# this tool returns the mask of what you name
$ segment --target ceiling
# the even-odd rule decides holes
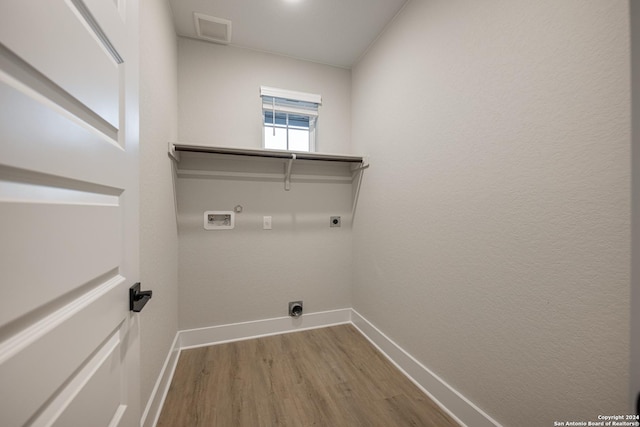
[[[178,35],[197,38],[194,23],[194,12],[232,21],[231,45],[279,54],[331,65],[349,68],[355,63],[399,11],[407,0],[169,0],[173,12],[176,31]]]

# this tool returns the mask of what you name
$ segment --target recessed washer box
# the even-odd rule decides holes
[[[218,230],[233,229],[235,224],[235,213],[232,211],[204,211],[204,228],[207,230]]]

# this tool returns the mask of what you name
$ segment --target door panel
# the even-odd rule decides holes
[[[129,306],[123,307],[121,295],[124,278],[116,274],[116,277],[106,278],[98,285],[87,292],[78,292],[71,301],[62,306],[43,310],[46,315],[22,329],[0,348],[0,384],[4,384],[0,391],[0,412],[4,426],[22,426],[36,411],[47,409],[46,400],[55,395],[59,387],[74,377],[74,372],[90,360],[92,354],[100,347],[103,342],[120,328]],[[41,313],[34,313],[34,318]]]
[[[109,194],[117,194],[124,186],[125,180],[123,174],[114,174],[112,170],[102,166],[122,163],[126,155],[117,141],[119,134],[115,128],[108,128],[106,122],[101,122],[89,112],[68,98],[68,94],[52,91],[50,83],[40,76],[27,79],[29,75],[22,66],[11,68],[19,59],[10,53],[0,51],[0,65],[4,66],[0,73],[0,127],[3,139],[0,145],[0,157],[2,164],[38,173],[70,178],[77,181],[76,186],[84,183],[83,188],[89,191],[95,191],[89,183],[99,183],[98,191],[105,192],[102,186],[113,187]],[[7,73],[7,68],[20,74],[21,82]]]
[[[67,384],[45,411],[41,413],[28,424],[35,426],[85,426],[88,420],[92,420],[92,424],[99,425],[119,425],[117,421],[121,418],[123,411],[123,405],[119,403],[120,387],[121,378],[114,374],[121,370],[119,365],[121,361],[119,355],[121,342],[118,334],[114,334],[87,363],[76,377]]]
[[[77,0],[5,0],[0,6],[0,219],[0,409],[0,426],[132,426],[140,424],[138,316],[128,310],[128,289],[138,278],[137,251],[137,136],[132,130],[137,129],[137,1]],[[116,59],[105,46],[110,46],[124,62]]]
[[[58,0],[48,2],[44,7],[40,1],[4,0],[2,8],[12,13],[0,13],[0,38],[6,47],[79,101],[88,107],[116,128],[119,124],[119,67],[115,60],[106,50],[71,1]],[[111,31],[115,34],[125,34],[124,27],[121,21],[119,32]],[[41,42],[34,43],[34,39]]]
[[[102,425],[106,426],[117,420],[121,408],[120,399],[121,382],[122,378],[119,374],[122,370],[119,353],[122,345],[118,331],[89,362],[85,368],[87,372],[84,376],[79,374],[78,378],[89,378],[87,382],[77,381],[79,384],[70,384],[62,395],[69,395],[68,400],[72,402],[66,407],[64,403],[52,405],[56,409],[61,408],[62,412],[58,417],[54,416],[55,421],[53,427],[82,426],[89,418],[97,425]]]
[[[12,285],[3,290],[3,297],[0,301],[0,324],[11,321],[57,298],[86,286],[92,281],[119,267],[121,246],[121,220],[118,205],[65,204],[53,201],[22,203],[10,202],[2,196],[2,187],[9,184],[0,181],[0,218],[16,218],[9,223],[0,221],[0,233],[6,240],[16,242],[10,246],[1,246],[0,255],[6,264],[3,269],[3,278]],[[37,191],[48,192],[49,188],[38,187]],[[40,243],[44,241],[58,243],[49,245]],[[86,256],[89,249],[91,256]]]

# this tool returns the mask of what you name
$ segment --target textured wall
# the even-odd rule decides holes
[[[350,150],[350,70],[250,50],[179,38],[179,135],[181,142],[197,143],[221,146],[260,148],[262,143],[262,108],[259,90],[261,85],[291,90],[321,94],[323,102],[320,111],[317,134],[317,151],[343,153]]]
[[[289,301],[303,300],[305,313],[351,307],[351,236],[350,217],[352,200],[350,183],[292,181],[290,191],[285,191],[283,179],[235,179],[179,178],[178,191],[180,243],[180,329],[201,327],[286,316]],[[203,228],[203,213],[208,210],[232,210],[238,204],[243,206],[243,212],[235,216],[235,229],[208,231]],[[198,164],[197,160],[202,160],[202,154],[193,159],[183,156],[180,167],[198,170],[216,165],[215,160],[203,161],[207,165]],[[284,165],[280,161],[258,162],[251,160],[250,173],[262,172],[262,165],[268,170],[274,166],[280,174]],[[329,228],[329,220],[331,215],[340,215],[344,221],[341,228]],[[272,230],[262,230],[263,216],[272,216]],[[293,174],[300,174],[302,166],[297,162],[293,167]],[[228,166],[228,160],[221,165]]]
[[[153,297],[139,317],[141,324],[141,382],[142,404],[146,404],[177,331],[177,256],[178,241],[172,165],[167,155],[167,142],[177,138],[177,50],[170,9],[166,0],[142,0],[140,14],[141,18],[140,139],[140,171],[141,281],[143,289],[153,289]]]
[[[595,420],[598,414],[628,413],[630,254],[630,82],[628,2],[603,0],[479,1],[412,0],[352,72],[352,150],[370,154],[372,167],[366,172],[354,224],[354,308],[460,392],[506,426],[549,426],[556,420]]]

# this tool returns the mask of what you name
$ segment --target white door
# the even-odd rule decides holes
[[[129,313],[128,289],[138,278],[137,167],[137,0],[0,0],[0,426],[9,427],[26,425],[76,427],[140,425],[139,359],[137,314]]]

